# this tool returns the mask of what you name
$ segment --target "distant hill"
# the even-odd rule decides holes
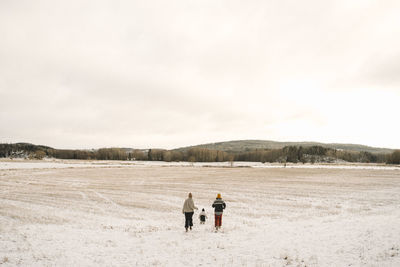
[[[232,141],[204,144],[193,146],[184,147],[175,149],[175,150],[180,151],[186,151],[192,148],[203,148],[215,150],[219,150],[227,152],[238,152],[251,151],[257,149],[280,149],[286,146],[301,146],[305,147],[310,146],[320,146],[340,150],[353,151],[357,152],[364,151],[372,153],[385,153],[383,154],[391,153],[394,151],[393,149],[372,147],[363,145],[353,144],[326,143],[312,142],[281,142],[266,140],[239,140],[235,141]]]
[[[192,148],[204,148],[212,150],[216,150],[235,153],[242,152],[249,152],[258,149],[281,149],[286,146],[300,146],[304,147],[317,146],[339,150],[358,152],[362,152],[362,151],[379,154],[389,154],[394,152],[394,149],[383,148],[379,148],[356,144],[323,143],[315,142],[281,142],[266,140],[237,140],[235,141],[220,142],[214,143],[204,144],[173,149],[171,151],[185,152]],[[142,158],[147,156],[149,149],[119,148],[83,150],[76,150],[55,149],[47,146],[30,144],[31,143],[20,143],[10,144],[0,143],[0,157],[7,157],[11,156],[16,157],[25,157],[40,150],[45,151],[48,156],[67,158],[93,157],[96,158],[95,154],[99,152],[112,151],[112,153],[120,153],[117,151],[124,151],[126,154],[131,153],[134,158]],[[56,153],[60,153],[67,154],[62,156]],[[121,154],[117,157],[126,157]],[[159,149],[154,149],[155,152],[156,150],[164,151]],[[141,156],[138,156],[138,152]]]

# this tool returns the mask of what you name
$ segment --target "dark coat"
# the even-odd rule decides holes
[[[226,204],[225,203],[221,198],[217,198],[212,205],[212,206],[214,209],[215,214],[222,214],[224,209],[226,208]]]

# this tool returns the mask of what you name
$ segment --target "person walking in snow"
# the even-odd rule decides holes
[[[224,201],[222,200],[221,195],[222,194],[218,194],[215,201],[213,202],[212,207],[214,208],[215,220],[215,227],[217,232],[220,227],[221,227],[222,223],[222,217],[223,211],[226,207],[226,205]]]
[[[199,215],[200,223],[201,224],[205,224],[206,219],[208,219],[208,218],[205,212],[204,207]]]
[[[182,211],[185,216],[185,228],[187,233],[189,227],[190,229],[191,230],[192,230],[193,224],[193,218],[194,210],[195,210],[199,209],[194,205],[193,197],[192,199],[192,193],[189,193],[187,198],[184,203]]]

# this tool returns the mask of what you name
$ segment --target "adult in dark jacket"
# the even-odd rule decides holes
[[[189,227],[191,231],[192,230],[193,222],[192,218],[194,213],[195,208],[196,210],[198,209],[194,204],[194,202],[192,198],[192,193],[189,193],[187,198],[184,203],[182,211],[185,216],[185,228],[187,233]]]
[[[216,200],[213,202],[212,207],[214,208],[215,220],[215,227],[217,231],[221,226],[222,224],[222,217],[223,211],[226,207],[226,205],[224,201],[222,200],[221,195],[222,194],[218,194]]]

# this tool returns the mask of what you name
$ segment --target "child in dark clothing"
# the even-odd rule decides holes
[[[206,219],[208,218],[205,212],[204,207],[199,215],[200,223],[201,224],[205,224]]]

